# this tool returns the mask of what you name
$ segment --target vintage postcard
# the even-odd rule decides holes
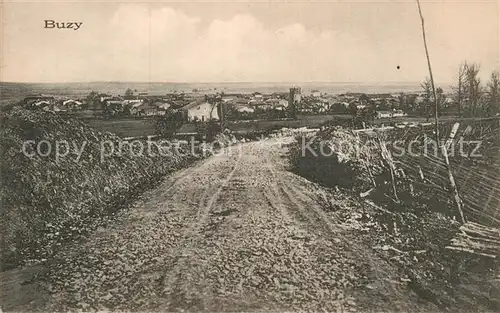
[[[2,0],[1,4],[0,131],[0,311],[24,312],[456,312],[499,312],[500,306],[500,6],[497,0],[471,0],[161,1],[38,1]]]

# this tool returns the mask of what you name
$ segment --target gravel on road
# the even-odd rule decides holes
[[[318,204],[317,197],[320,187],[286,170],[286,143],[292,138],[274,138],[268,141],[239,144],[177,173],[155,189],[146,193],[130,210],[111,227],[97,231],[86,242],[70,247],[58,255],[46,277],[46,285],[51,295],[49,302],[37,309],[51,310],[204,311],[308,311],[354,312],[358,306],[353,291],[368,286],[369,279],[367,272],[373,274],[386,296],[399,292],[396,284],[388,287],[380,275],[391,278],[390,268],[366,256],[366,248],[356,246],[345,227],[339,227]],[[367,292],[375,288],[377,284],[372,284]],[[390,306],[395,310],[408,308]]]

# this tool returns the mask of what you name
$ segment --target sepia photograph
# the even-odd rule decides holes
[[[496,0],[206,0],[149,1],[129,0],[1,0],[0,13],[0,312],[500,312],[500,2]]]

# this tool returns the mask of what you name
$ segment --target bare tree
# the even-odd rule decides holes
[[[227,125],[227,119],[228,111],[226,103],[222,100],[224,96],[224,92],[213,95],[205,95],[205,99],[210,105],[210,115],[209,120],[211,124],[216,124],[213,118],[216,112],[219,120],[220,130],[223,132]]]
[[[493,71],[490,80],[487,85],[487,102],[486,100],[487,105],[485,109],[485,113],[490,116],[496,114],[500,112],[500,73],[497,71]]]
[[[474,116],[478,115],[481,97],[481,81],[479,75],[480,65],[473,63],[475,64],[468,64],[466,68],[464,89],[465,91],[465,102],[467,105],[467,110],[469,115]]]
[[[457,104],[458,116],[462,116],[462,106],[464,99],[464,93],[467,69],[468,64],[466,63],[468,62],[463,62],[460,66],[458,71],[457,84],[457,85],[453,87],[454,93],[454,97]]]
[[[446,100],[446,95],[445,97],[444,91],[441,87],[437,87],[436,90],[437,102],[440,108],[444,104]]]
[[[134,95],[134,91],[130,88],[128,88],[125,92],[124,97],[126,98],[124,99],[129,99],[133,97]]]
[[[86,99],[86,103],[87,107],[90,107],[95,110],[98,109],[102,109],[102,108],[98,91],[91,91],[89,95],[87,95]]]
[[[427,77],[426,77],[424,81],[421,84],[421,88],[423,89],[424,95],[424,99],[423,106],[421,109],[421,114],[423,114],[426,116],[427,120],[430,118],[432,105],[433,96],[431,80]]]

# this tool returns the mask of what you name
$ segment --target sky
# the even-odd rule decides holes
[[[428,72],[417,6],[414,0],[275,1],[255,2],[229,1],[207,2],[127,2],[123,1],[105,2],[52,1],[26,2],[4,0],[2,14],[2,53],[0,77],[3,82],[79,82],[102,81],[167,82],[362,82],[366,83],[419,82],[428,76]],[[421,1],[435,81],[439,83],[453,83],[459,64],[464,61],[480,63],[482,79],[487,80],[492,70],[500,68],[499,2],[495,0]],[[44,29],[44,20],[63,22],[83,22],[81,29]]]

